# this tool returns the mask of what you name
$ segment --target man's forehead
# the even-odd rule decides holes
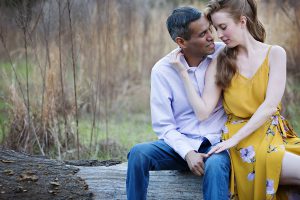
[[[190,24],[190,28],[192,32],[197,32],[197,33],[205,31],[208,29],[209,29],[210,25],[211,25],[209,21],[208,21],[206,17],[202,16],[201,18],[195,21]]]

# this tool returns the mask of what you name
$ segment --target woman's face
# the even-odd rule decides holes
[[[234,47],[240,44],[241,31],[242,31],[240,22],[236,23],[231,16],[226,12],[221,10],[216,12],[211,15],[211,19],[214,27],[215,27],[218,37],[229,47]]]

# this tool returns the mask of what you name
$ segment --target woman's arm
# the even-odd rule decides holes
[[[187,70],[180,62],[178,57],[172,64],[176,69],[179,73],[183,81],[187,94],[188,99],[197,117],[200,121],[207,119],[208,117],[214,109],[217,104],[221,94],[221,88],[220,88],[215,84],[216,64],[217,63],[216,59],[212,61],[208,68],[206,72],[205,79],[205,83],[204,90],[202,96],[199,96],[196,91],[190,79]],[[176,56],[179,57],[180,55]]]
[[[233,137],[228,140],[218,144],[216,148],[212,149],[209,153],[210,154],[214,152],[218,153],[229,148],[233,147],[260,127],[277,111],[277,108],[282,98],[285,89],[286,77],[286,53],[284,49],[278,46],[274,46],[271,50],[269,57],[269,64],[270,68],[268,85],[265,99],[263,103],[259,107],[250,119]]]

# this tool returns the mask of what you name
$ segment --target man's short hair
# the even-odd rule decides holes
[[[175,9],[174,9],[171,14],[168,18],[166,22],[167,27],[170,35],[173,40],[175,41],[176,37],[181,37],[186,40],[190,40],[191,34],[189,28],[190,23],[197,20],[201,18],[201,12],[197,9],[193,7],[180,7]]]

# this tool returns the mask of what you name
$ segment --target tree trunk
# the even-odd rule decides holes
[[[79,169],[71,166],[66,166],[64,162],[55,160],[47,159],[44,157],[31,156],[24,153],[20,153],[10,150],[2,150],[0,147],[0,199],[11,200],[15,200],[20,199],[24,200],[43,199],[59,199],[63,200],[68,199],[72,199],[85,200],[92,199],[92,193],[88,191],[88,185],[79,176],[75,175]]]

